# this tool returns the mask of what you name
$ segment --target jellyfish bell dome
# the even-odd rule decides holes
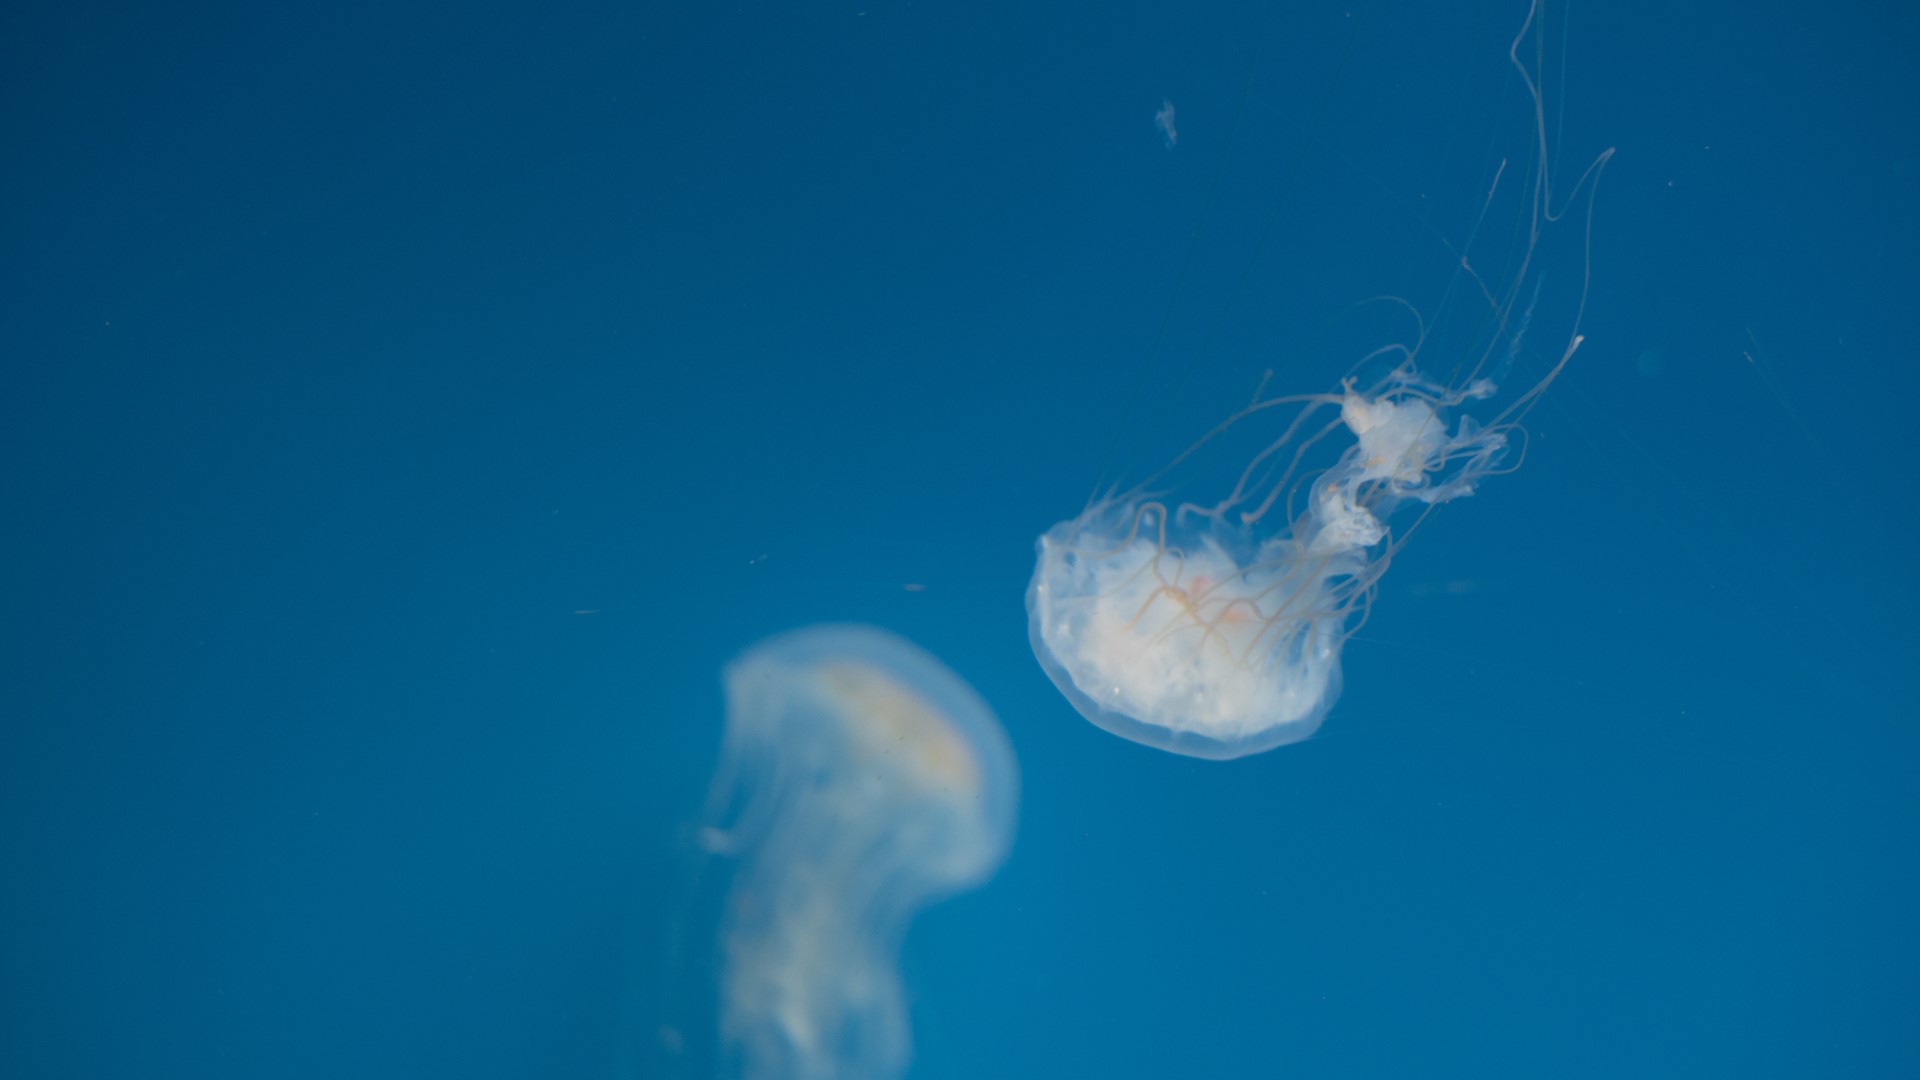
[[[1495,470],[1508,444],[1507,428],[1448,416],[1457,406],[1488,394],[1484,381],[1450,391],[1407,367],[1363,392],[1348,382],[1339,392],[1260,400],[1216,429],[1292,413],[1223,498],[1211,504],[1179,503],[1135,493],[1103,499],[1042,535],[1027,596],[1030,644],[1055,685],[1084,717],[1108,731],[1159,749],[1202,758],[1233,759],[1311,737],[1341,692],[1340,648],[1361,621],[1397,543],[1388,519],[1403,505],[1432,505],[1471,493],[1480,478]],[[1308,467],[1314,446],[1326,449],[1345,444],[1323,471]]]
[[[1055,685],[1085,718],[1115,734],[1171,752],[1207,758],[1233,758],[1306,738],[1316,730],[1339,691],[1338,617],[1307,618],[1291,632],[1274,629],[1263,616],[1260,593],[1286,576],[1285,559],[1272,548],[1250,568],[1242,567],[1217,540],[1203,538],[1189,550],[1170,555],[1139,536],[1117,550],[1089,552],[1087,542],[1099,543],[1092,523],[1077,520],[1058,524],[1039,540],[1039,559],[1027,594],[1030,643]]]

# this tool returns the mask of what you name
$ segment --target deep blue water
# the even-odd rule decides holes
[[[616,1077],[674,1075],[660,1025],[698,1023],[704,1004],[662,971],[721,722],[720,666],[766,634],[823,620],[879,623],[936,652],[995,705],[1021,762],[1019,838],[996,880],[920,918],[903,952],[921,1077],[1910,1077],[1920,1066],[1920,794],[1914,571],[1920,21],[1903,5],[1589,4],[1549,9],[1549,159],[1568,177],[1614,146],[1594,207],[1585,346],[1531,415],[1525,467],[1437,514],[1399,556],[1346,660],[1346,692],[1317,739],[1231,764],[1182,759],[1119,740],[1078,718],[1032,661],[1021,603],[1036,538],[1114,471],[1146,469],[1272,378],[1292,391],[1326,390],[1353,359],[1352,304],[1383,293],[1442,308],[1492,174],[1528,152],[1528,103],[1505,57],[1521,2],[1452,4],[863,4],[13,5],[0,38],[0,513],[5,535],[0,810],[0,1073],[9,1077]],[[1151,123],[1164,98],[1179,110],[1171,151]],[[1543,289],[1568,295],[1566,261],[1547,266]]]

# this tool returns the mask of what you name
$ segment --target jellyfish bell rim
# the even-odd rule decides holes
[[[1143,720],[1103,706],[1079,686],[1046,637],[1048,598],[1043,587],[1049,545],[1080,533],[1088,513],[1049,528],[1035,543],[1035,568],[1026,593],[1029,644],[1039,664],[1062,695],[1090,723],[1114,735],[1157,750],[1205,760],[1227,761],[1257,754],[1313,737],[1341,694],[1342,678],[1338,653],[1331,658],[1325,689],[1315,707],[1301,716],[1233,738],[1219,738],[1194,730],[1181,730]]]

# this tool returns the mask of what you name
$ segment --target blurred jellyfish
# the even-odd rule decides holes
[[[751,1078],[897,1077],[910,1059],[910,1036],[896,962],[897,945],[913,913],[937,897],[981,884],[997,869],[1010,844],[1016,804],[1016,767],[1008,742],[990,709],[964,681],[933,657],[889,632],[861,626],[816,626],[761,642],[729,664],[725,676],[728,719],[706,837],[709,849],[736,860],[720,932],[721,1044],[725,1072]]]
[[[1533,72],[1520,58],[1535,18],[1531,12],[1508,52],[1533,100],[1534,142],[1529,181],[1511,197],[1522,245],[1503,284],[1490,286],[1463,255],[1459,271],[1479,300],[1476,337],[1450,361],[1452,376],[1440,380],[1421,373],[1434,326],[1416,316],[1417,334],[1371,352],[1332,392],[1266,397],[1260,394],[1141,485],[1107,494],[1042,535],[1027,597],[1030,645],[1057,687],[1086,718],[1115,734],[1171,752],[1219,760],[1259,752],[1312,735],[1339,694],[1341,646],[1364,620],[1390,559],[1435,506],[1473,493],[1484,478],[1517,466],[1524,440],[1517,422],[1576,353],[1585,294],[1586,239],[1579,239],[1580,285],[1563,341],[1533,385],[1481,422],[1466,412],[1491,398],[1518,356],[1540,292],[1536,252],[1543,228],[1566,212],[1552,200],[1547,173],[1545,111]],[[1210,495],[1174,499],[1199,462],[1234,457]],[[1612,150],[1596,158],[1572,189],[1588,188]],[[1487,198],[1493,205],[1504,163]]]

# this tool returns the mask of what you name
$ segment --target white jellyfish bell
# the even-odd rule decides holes
[[[1142,484],[1107,495],[1042,535],[1027,598],[1031,647],[1056,686],[1084,717],[1117,735],[1170,752],[1205,758],[1237,758],[1312,736],[1341,691],[1340,654],[1345,640],[1361,625],[1392,556],[1436,505],[1471,494],[1483,478],[1516,466],[1525,442],[1517,423],[1578,350],[1585,297],[1586,239],[1579,237],[1580,283],[1565,341],[1532,386],[1503,406],[1488,406],[1516,357],[1539,295],[1535,258],[1543,227],[1562,218],[1567,202],[1553,203],[1546,166],[1545,109],[1533,71],[1520,57],[1535,22],[1531,12],[1508,53],[1531,95],[1535,124],[1531,181],[1516,197],[1525,247],[1504,284],[1490,288],[1464,256],[1459,263],[1493,328],[1453,363],[1454,377],[1437,381],[1419,370],[1433,328],[1423,321],[1412,341],[1388,345],[1363,358],[1354,371],[1389,363],[1392,370],[1365,383],[1350,376],[1336,392],[1255,398]],[[1236,481],[1218,498],[1177,499],[1196,463],[1234,453],[1227,445],[1258,431]],[[1595,158],[1567,198],[1588,190],[1613,151]],[[1493,413],[1483,423],[1468,414],[1477,404]]]
[[[1510,442],[1506,425],[1482,428],[1465,416],[1449,431],[1445,412],[1487,388],[1480,382],[1461,392],[1438,391],[1401,370],[1381,388],[1263,400],[1228,421],[1234,425],[1271,410],[1291,408],[1295,415],[1281,438],[1256,455],[1225,499],[1207,506],[1128,494],[1106,499],[1041,536],[1028,598],[1030,638],[1037,656],[1063,694],[1089,719],[1116,734],[1173,752],[1208,758],[1234,758],[1305,738],[1314,732],[1339,693],[1341,644],[1359,622],[1396,545],[1388,521],[1402,504],[1432,505],[1470,493],[1480,478],[1497,469]],[[1355,440],[1329,469],[1310,475],[1274,459],[1304,451],[1342,432]],[[1300,509],[1277,529],[1263,526],[1281,504]]]

